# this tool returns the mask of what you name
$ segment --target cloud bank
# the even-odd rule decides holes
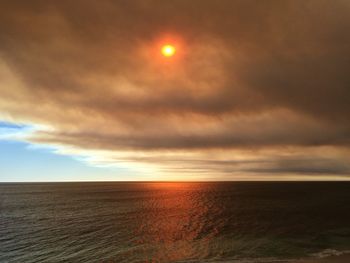
[[[350,3],[344,0],[330,1],[317,0],[307,1],[213,1],[209,0],[179,1],[146,0],[142,1],[13,1],[1,1],[0,16],[0,116],[2,120],[44,126],[26,139],[34,143],[55,145],[66,152],[84,154],[103,163],[136,165],[143,164],[152,167],[166,178],[230,179],[241,178],[345,178],[350,175],[350,73]],[[171,61],[160,57],[158,44],[169,40],[178,45],[178,55]]]

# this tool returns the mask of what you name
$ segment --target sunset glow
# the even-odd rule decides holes
[[[349,1],[308,0],[304,1],[255,1],[214,1],[204,0],[182,1],[60,1],[25,1],[13,0],[0,3],[0,181],[26,181],[163,180],[168,181],[225,180],[350,180],[350,91],[347,87],[350,82],[348,53],[350,37],[346,29],[350,26]],[[299,21],[291,24],[287,21]]]
[[[350,263],[350,58],[350,0],[263,1],[259,0],[131,0],[86,1],[0,0],[0,262],[202,262],[231,262]]]

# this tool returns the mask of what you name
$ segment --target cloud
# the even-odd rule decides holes
[[[32,1],[28,4],[21,1],[2,1],[0,13],[0,111],[2,120],[45,126],[26,139],[34,143],[50,144],[68,148],[79,152],[104,151],[102,159],[117,163],[121,160],[137,163],[141,161],[138,155],[147,156],[142,161],[160,167],[167,166],[168,171],[175,171],[182,166],[189,171],[225,172],[226,176],[233,173],[268,173],[349,175],[348,152],[350,137],[350,103],[349,48],[350,6],[347,1],[219,1],[148,1]],[[160,57],[157,47],[163,40],[174,40],[179,48],[178,56],[172,61],[165,61]],[[231,164],[233,152],[254,159],[252,163],[239,159],[244,169]],[[262,163],[258,160],[271,150],[279,152]],[[224,163],[215,155],[203,156],[213,151],[225,154]],[[285,151],[292,148],[294,153],[284,160]],[[318,156],[324,147],[330,147],[333,153],[324,152]],[[313,156],[302,156],[311,149]],[[191,154],[191,160],[183,160],[187,154]],[[169,160],[161,158],[166,153]]]

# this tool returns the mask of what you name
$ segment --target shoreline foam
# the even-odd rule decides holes
[[[319,257],[307,258],[295,261],[292,261],[292,263],[349,263],[350,261],[350,253],[346,253],[344,254],[336,255],[332,255],[323,257]]]

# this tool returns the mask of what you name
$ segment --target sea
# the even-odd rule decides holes
[[[306,257],[319,257],[350,252],[350,182],[83,182],[72,183],[0,183],[0,262],[163,262],[270,262],[291,261]]]

